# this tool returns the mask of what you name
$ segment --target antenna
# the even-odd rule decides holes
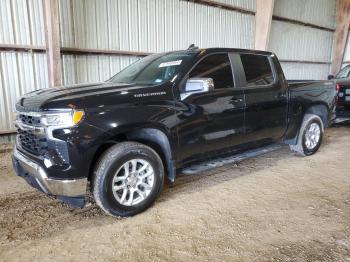
[[[191,44],[188,48],[188,50],[193,49],[198,49],[197,45],[196,47],[195,44]]]

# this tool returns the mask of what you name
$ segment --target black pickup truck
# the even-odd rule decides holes
[[[130,216],[143,211],[153,203],[161,191],[165,177],[174,182],[177,174],[193,166],[271,144],[282,142],[289,144],[292,150],[302,155],[310,155],[316,152],[320,146],[324,129],[333,118],[336,91],[334,81],[287,83],[277,57],[272,53],[252,50],[217,48],[200,49],[193,47],[186,50],[151,55],[139,60],[123,70],[106,82],[45,89],[30,93],[22,97],[16,105],[17,114],[16,123],[18,130],[17,140],[13,155],[13,162],[17,174],[23,177],[33,186],[47,194],[78,207],[83,207],[91,195],[99,207],[112,216]]]

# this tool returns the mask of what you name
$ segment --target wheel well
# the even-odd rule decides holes
[[[323,123],[324,127],[328,127],[329,126],[328,111],[328,107],[325,105],[322,104],[318,105],[314,105],[308,108],[305,114],[313,114],[318,115],[321,119]]]
[[[291,145],[296,145],[297,141],[298,141],[299,133],[305,114],[313,114],[319,116],[321,119],[325,128],[329,126],[329,116],[328,112],[329,110],[328,106],[327,106],[323,104],[315,104],[306,109],[306,110],[303,115],[301,115],[299,119],[298,124],[296,124],[297,129],[294,137],[291,137],[285,140],[285,143]]]
[[[90,182],[93,175],[93,171],[96,164],[98,160],[105,151],[112,146],[119,142],[130,141],[138,142],[146,145],[150,147],[158,153],[162,160],[165,166],[169,180],[174,183],[175,177],[175,167],[173,159],[172,152],[169,141],[166,135],[161,131],[157,129],[149,128],[144,128],[117,135],[99,146],[95,153],[90,166],[90,170],[88,178]]]

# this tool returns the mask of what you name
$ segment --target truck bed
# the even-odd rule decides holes
[[[335,88],[335,84],[334,81],[326,80],[287,80],[289,87],[293,88],[304,87],[308,86],[309,87],[321,87],[330,86],[334,88]]]
[[[335,99],[335,95],[336,85],[334,81],[324,80],[287,80],[290,92],[303,92],[305,95],[314,97],[315,96],[321,96],[325,98],[322,98],[328,100],[331,99]],[[327,97],[328,96],[328,99],[326,99]]]

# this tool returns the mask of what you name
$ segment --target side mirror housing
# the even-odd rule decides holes
[[[182,100],[193,94],[200,93],[205,93],[210,91],[214,89],[214,83],[212,78],[191,78],[187,80],[185,87],[181,94],[181,100]]]
[[[328,75],[328,80],[330,80],[334,79],[334,75]]]

